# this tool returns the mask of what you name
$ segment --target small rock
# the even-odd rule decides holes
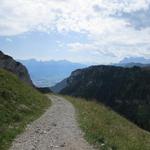
[[[65,147],[65,143],[64,143],[59,146],[61,147]]]
[[[57,126],[57,124],[53,122],[52,125],[53,126]]]

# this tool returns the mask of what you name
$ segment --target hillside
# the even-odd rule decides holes
[[[85,133],[84,135],[87,141],[97,147],[97,149],[104,150],[149,150],[150,148],[150,133],[143,130],[139,128],[135,125],[109,108],[106,107],[100,103],[95,102],[91,101],[86,101],[85,99],[81,99],[72,97],[65,96],[65,98],[69,100],[75,107],[77,111],[77,118],[81,128],[84,132]]]
[[[1,50],[0,52],[0,68],[7,70],[17,75],[19,79],[30,85],[33,85],[27,70],[21,63],[16,61],[11,57],[7,55],[5,55]]]
[[[55,93],[59,93],[63,88],[67,86],[67,78],[63,80],[55,85],[49,88]]]
[[[35,119],[44,112],[45,109],[49,106],[50,106],[50,101],[44,96],[31,87],[19,80],[18,77],[13,74],[2,69],[0,69],[0,149],[3,150],[7,149],[12,141],[16,136],[18,134],[22,131],[29,122]]]
[[[50,87],[54,85],[67,77],[71,74],[71,72],[79,68],[83,68],[87,66],[82,64],[70,62],[65,60],[55,61],[52,60],[48,61],[38,61],[34,59],[29,59],[31,60],[19,60],[21,63],[25,65],[29,72],[32,80],[36,86],[41,87]]]
[[[137,124],[141,127],[149,131],[150,131],[150,98],[150,70],[137,67],[130,68],[126,68],[110,66],[93,66],[88,68],[76,70],[77,71],[72,72],[71,76],[67,79],[67,86],[59,93],[71,95],[73,96],[84,97],[88,99],[95,99],[98,101],[103,103],[108,106],[112,108],[119,113]]]

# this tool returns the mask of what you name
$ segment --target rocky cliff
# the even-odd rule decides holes
[[[5,55],[1,50],[0,52],[0,68],[7,70],[15,74],[19,79],[32,86],[33,86],[33,85],[28,72],[25,66],[20,63],[16,61],[11,57],[7,55]]]

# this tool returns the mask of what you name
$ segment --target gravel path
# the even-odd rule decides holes
[[[83,139],[83,135],[80,129],[79,128],[75,118],[75,110],[71,103],[64,99],[64,98],[56,96],[53,95],[48,97],[52,100],[53,104],[40,118],[29,125],[28,126],[24,133],[18,136],[13,143],[11,148],[9,149],[12,150],[93,150],[91,146]]]

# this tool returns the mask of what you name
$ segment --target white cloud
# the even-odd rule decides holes
[[[124,1],[116,0],[94,0],[96,1],[90,0],[33,0],[25,0],[27,1],[19,0],[12,0],[14,1],[6,0],[0,0],[0,35],[14,35],[19,34],[30,31],[37,30],[47,31],[52,29],[56,29],[60,31],[72,31],[81,32],[85,31],[91,33],[102,33],[106,31],[116,30],[125,27],[129,23],[123,20],[114,18],[108,16],[117,12],[122,11],[130,12],[142,9],[147,9],[150,0],[122,0]],[[100,9],[100,11],[95,11],[93,6],[98,6]]]
[[[97,48],[98,47],[94,44],[83,44],[78,42],[76,43],[70,43],[67,45],[69,50],[73,52],[87,51],[96,50]]]
[[[100,58],[100,56],[103,56],[103,58],[107,58],[107,59],[111,57],[111,58],[115,59],[116,62],[124,58],[124,57],[131,56],[137,56],[137,57],[141,56],[146,57],[150,57],[150,43],[145,45],[144,43],[145,50],[144,48],[143,50],[143,44],[127,45],[122,44],[118,44],[112,43],[108,44],[97,42],[92,42],[87,44],[81,43],[72,43],[68,44],[68,49],[73,52],[76,53],[84,52],[86,54],[90,54],[91,57],[95,55]],[[100,62],[100,60],[98,58],[97,60],[93,60],[96,62]],[[106,61],[105,63],[109,63],[111,61],[107,60]],[[104,59],[103,61],[105,61]]]
[[[142,10],[147,10],[150,5],[150,0],[24,0],[0,0],[0,36],[11,36],[21,34],[25,32],[36,31],[50,32],[52,30],[56,30],[59,32],[68,32],[72,31],[82,33],[86,33],[90,40],[94,41],[89,44],[75,43],[68,45],[69,49],[81,51],[83,49],[90,51],[94,53],[103,53],[103,55],[107,54],[107,53],[121,57],[124,55],[134,55],[132,54],[141,55],[145,55],[149,54],[150,50],[144,44],[149,44],[150,42],[150,27],[145,28],[140,30],[135,29],[133,25],[124,18],[118,18],[113,16],[117,13],[118,14],[123,12],[130,13]],[[140,47],[142,52],[138,50],[139,43],[144,45]],[[129,50],[132,48],[136,48],[134,51]],[[119,45],[127,45],[126,47]]]

